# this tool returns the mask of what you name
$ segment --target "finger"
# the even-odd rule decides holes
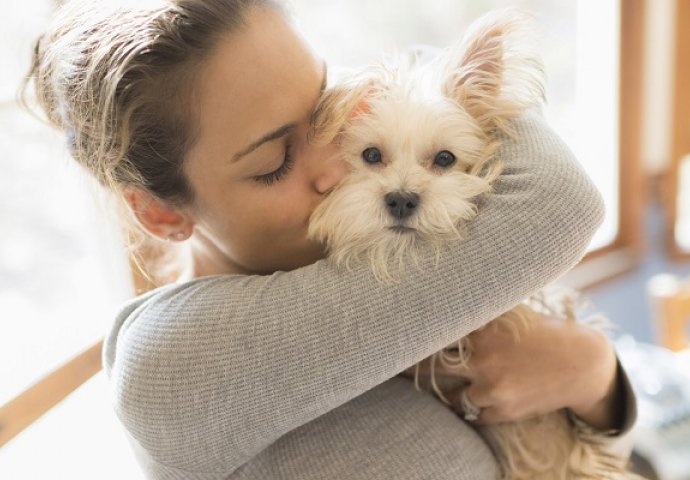
[[[466,400],[480,409],[478,417],[473,423],[479,425],[488,425],[507,421],[501,409],[497,408],[495,400],[490,395],[487,389],[483,388],[480,384],[471,384],[465,388]]]
[[[445,376],[455,378],[459,378],[465,380],[465,383],[469,383],[475,380],[479,375],[475,368],[469,365],[465,366],[455,366],[447,367],[437,364],[435,368],[435,376]]]
[[[481,409],[478,420],[475,423],[483,425],[491,425],[501,423],[522,421],[531,419],[539,415],[539,412],[517,408],[515,404],[511,403],[492,394],[489,390],[484,388],[480,385],[472,384],[467,389],[466,398],[472,403]]]
[[[466,420],[473,422],[478,421],[481,416],[481,412],[487,405],[483,403],[479,403],[476,399],[471,396],[472,394],[471,390],[469,386],[461,386],[460,388],[454,389],[449,399],[452,410]]]
[[[480,382],[475,382],[470,384],[465,388],[467,391],[466,396],[469,401],[473,404],[480,408],[487,408],[495,404],[495,399],[492,398],[488,390],[489,389],[484,388]]]
[[[507,422],[512,421],[507,415],[498,408],[493,406],[489,406],[481,409],[479,416],[479,419],[474,423],[478,425],[493,425]]]
[[[534,411],[530,411],[524,412],[507,410],[503,405],[494,404],[493,405],[483,408],[476,423],[484,425],[490,425],[509,422],[520,422],[529,420],[545,414]]]
[[[476,376],[476,372],[472,368],[470,364],[468,363],[463,366],[454,364],[453,362],[445,362],[438,358],[433,362],[431,356],[419,362],[419,374],[423,376],[430,376],[433,368],[434,375],[439,376],[447,376],[467,378],[468,380],[472,380]],[[414,366],[408,369],[414,375]]]

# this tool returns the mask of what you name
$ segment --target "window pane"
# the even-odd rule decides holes
[[[8,36],[9,42],[0,42],[0,118],[0,263],[0,400],[2,404],[23,390],[43,375],[103,336],[111,323],[118,304],[131,295],[126,259],[117,227],[107,222],[113,215],[101,201],[91,180],[84,175],[69,156],[63,136],[23,110],[13,101],[21,77],[28,68],[32,41],[44,27],[50,14],[52,2],[48,0],[28,0],[20,3],[13,3],[3,10],[3,37]]]
[[[545,113],[549,122],[573,150],[597,185],[605,200],[607,213],[605,222],[592,240],[590,251],[607,245],[615,239],[618,229],[618,108],[619,22],[620,0],[605,0],[598,2],[570,0],[521,0],[517,1],[487,0],[468,1],[442,0],[431,2],[420,0],[292,0],[296,16],[308,40],[331,65],[350,67],[363,66],[380,58],[380,54],[398,49],[403,50],[417,44],[445,47],[457,42],[470,22],[489,10],[516,5],[535,13],[544,38],[540,46],[547,74],[547,103]]]

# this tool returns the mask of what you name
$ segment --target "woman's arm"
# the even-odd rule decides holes
[[[617,358],[613,345],[606,335],[584,324],[546,317],[536,317],[528,329],[521,329],[517,340],[512,330],[487,328],[471,333],[472,356],[466,368],[447,369],[441,365],[436,366],[436,376],[464,377],[471,382],[467,393],[472,403],[482,407],[479,422],[486,424],[520,421],[562,409],[569,409],[576,417],[594,429],[618,435],[629,431],[636,417],[635,397],[626,374]],[[455,409],[462,414],[458,390],[447,394]],[[422,376],[429,377],[429,361],[425,359],[420,370]],[[405,371],[405,376],[414,377],[413,367]]]
[[[462,416],[464,413],[460,395],[468,379],[472,382],[468,394],[472,403],[482,406],[478,423],[487,424],[520,421],[561,409],[569,409],[572,420],[591,431],[597,431],[609,437],[603,447],[626,460],[632,451],[632,429],[637,417],[636,397],[626,372],[617,358],[613,345],[604,334],[580,323],[544,318],[522,332],[517,342],[512,330],[500,329],[481,329],[470,334],[473,353],[467,368],[447,368],[440,362],[435,365],[435,376],[446,388],[441,388],[452,409]],[[430,388],[430,362],[428,358],[420,363],[419,379],[426,389]],[[414,365],[400,374],[414,380],[416,369]]]
[[[131,303],[120,315],[105,345],[104,360],[118,416],[135,439],[159,461],[182,469],[237,468],[282,435],[349,401],[488,322],[546,284],[553,281],[579,261],[604,215],[601,197],[568,148],[538,114],[531,113],[516,121],[517,141],[507,139],[501,151],[506,167],[469,228],[467,239],[450,243],[436,269],[432,251],[421,261],[422,267],[394,286],[376,283],[366,266],[342,273],[325,260],[291,272],[278,272],[269,276],[213,276],[158,290]]]

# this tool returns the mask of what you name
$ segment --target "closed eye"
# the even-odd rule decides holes
[[[285,150],[284,159],[280,167],[274,171],[267,174],[259,175],[252,178],[256,181],[262,183],[268,186],[280,181],[292,168],[294,164],[294,160],[291,154],[291,146],[287,145]]]

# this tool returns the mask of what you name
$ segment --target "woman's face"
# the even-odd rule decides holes
[[[256,8],[248,15],[248,26],[224,37],[199,72],[195,101],[200,123],[199,135],[187,158],[184,171],[195,193],[195,200],[189,211],[194,223],[194,231],[190,242],[195,276],[219,273],[268,273],[278,270],[289,270],[312,263],[324,255],[323,247],[306,239],[308,218],[325,194],[344,177],[346,168],[334,145],[316,147],[307,143],[310,116],[325,85],[325,66],[280,14],[269,9]]]

